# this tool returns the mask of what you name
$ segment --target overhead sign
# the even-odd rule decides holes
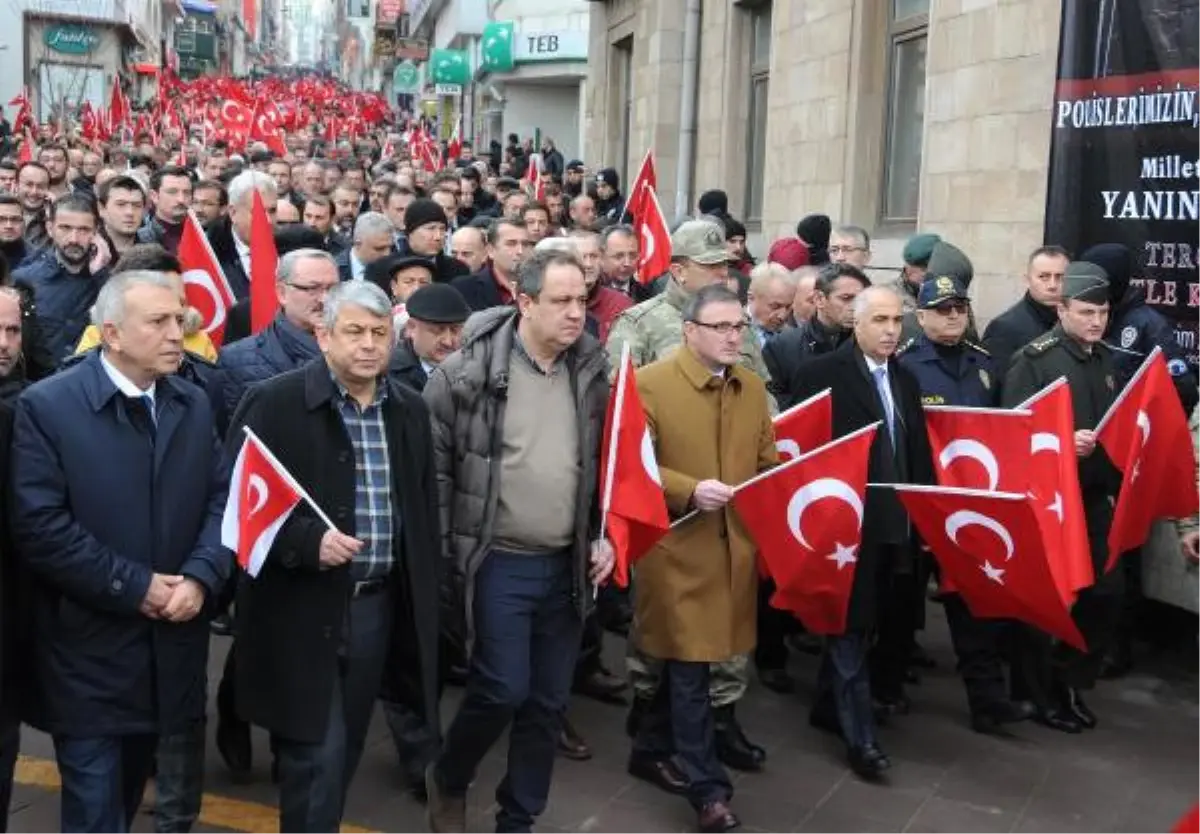
[[[429,46],[428,41],[412,38],[396,38],[396,44],[395,57],[399,60],[426,61],[429,57]]]
[[[397,64],[393,74],[393,90],[399,94],[411,94],[420,90],[422,83],[420,70],[413,61],[403,61]]]
[[[457,84],[447,84],[441,83],[435,85],[435,95],[439,97],[447,97],[460,96],[462,93],[462,86]]]
[[[480,68],[489,72],[508,72],[514,68],[515,60],[515,27],[512,21],[488,22],[484,28],[480,43]]]
[[[85,55],[97,48],[100,42],[100,36],[91,27],[77,24],[59,24],[47,27],[44,31],[43,36],[44,43],[49,49],[63,54],[74,55]]]
[[[472,73],[468,56],[466,50],[448,49],[434,49],[431,53],[429,62],[431,79],[435,84],[455,84],[460,85],[469,83]]]
[[[514,45],[515,52],[514,56],[517,63],[575,60],[586,60],[588,49],[588,32],[580,30],[554,30],[550,31],[522,31],[517,34]]]

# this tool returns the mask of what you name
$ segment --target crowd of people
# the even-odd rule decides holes
[[[1165,350],[1182,405],[1196,428],[1196,382],[1164,321],[1137,287],[1136,257],[1121,245],[1101,244],[1075,256],[1050,242],[1029,254],[1023,297],[980,331],[971,307],[971,257],[934,233],[909,238],[898,278],[871,280],[871,239],[863,227],[812,213],[755,259],[724,191],[710,189],[671,234],[668,272],[639,277],[639,246],[617,170],[564,159],[550,138],[474,152],[469,142],[440,170],[429,170],[384,134],[329,144],[307,131],[288,134],[286,155],[266,149],[79,142],[43,135],[31,160],[0,160],[0,448],[6,459],[0,735],[0,813],[6,816],[22,723],[50,732],[62,781],[63,831],[127,831],[151,778],[156,831],[189,831],[198,817],[203,786],[209,634],[232,635],[217,699],[216,746],[231,772],[246,777],[253,766],[252,724],[268,730],[283,831],[337,831],[377,700],[390,728],[406,788],[427,804],[431,831],[465,831],[467,795],[484,755],[508,732],[508,771],[496,789],[498,831],[529,831],[546,806],[556,756],[589,759],[590,747],[568,720],[571,694],[628,706],[629,773],[690,803],[702,832],[737,828],[727,768],[755,773],[767,766],[767,752],[744,733],[736,711],[753,679],[776,693],[792,692],[791,652],[822,655],[811,725],[843,739],[849,768],[877,780],[892,766],[876,728],[910,712],[909,683],[932,661],[919,645],[933,566],[894,493],[869,495],[845,633],[818,639],[770,602],[773,588],[755,569],[755,548],[731,503],[734,486],[778,464],[771,416],[830,389],[837,437],[883,420],[870,452],[870,482],[927,484],[935,481],[923,405],[1012,407],[1065,374],[1075,407],[1075,448],[1097,579],[1073,609],[1090,649],[1084,653],[1023,624],[976,618],[956,593],[940,591],[965,692],[965,719],[982,734],[1026,719],[1074,735],[1101,721],[1083,699],[1100,678],[1129,670],[1136,559],[1104,573],[1106,532],[1121,477],[1095,438],[1096,422],[1153,347]],[[668,511],[681,522],[635,568],[632,592],[608,582],[615,558],[599,510],[601,444],[611,380],[625,352],[633,359]],[[324,514],[303,502],[282,525],[260,573],[250,579],[220,542],[230,471],[249,428]],[[234,298],[217,345],[189,301],[177,253],[189,211],[199,220]],[[251,224],[257,196],[275,228],[277,313],[265,329],[251,327]],[[609,670],[600,657],[605,631],[628,640],[626,669]],[[439,706],[446,685],[464,687],[458,711],[444,723]],[[1197,559],[1195,520],[1180,525],[1181,550]]]

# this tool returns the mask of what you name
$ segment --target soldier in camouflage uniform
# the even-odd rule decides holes
[[[682,345],[682,308],[691,293],[707,285],[725,281],[727,270],[727,256],[723,230],[709,219],[685,221],[672,236],[672,262],[666,291],[623,312],[614,322],[606,345],[614,368],[619,368],[623,349],[627,345],[636,368],[666,358]],[[748,742],[734,716],[734,706],[747,689],[749,657],[744,655],[712,665],[710,696],[715,710],[718,756],[726,766],[741,770],[760,770],[765,762],[765,750]],[[628,645],[627,666],[635,698],[626,727],[632,736],[659,683],[660,662],[638,651],[635,622]],[[752,329],[743,330],[742,363],[767,381],[770,377]],[[683,777],[669,761],[644,778],[668,790],[678,789],[673,780]]]

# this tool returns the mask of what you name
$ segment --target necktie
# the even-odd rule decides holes
[[[148,395],[144,394],[136,397],[128,397],[127,408],[131,422],[148,433],[153,443],[156,436],[156,422],[153,399]]]
[[[894,407],[888,382],[887,370],[885,366],[879,366],[872,371],[877,391],[881,401],[890,439],[894,443],[895,439],[894,430]]]

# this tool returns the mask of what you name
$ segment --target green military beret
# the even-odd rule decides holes
[[[1107,273],[1101,266],[1085,261],[1074,261],[1069,264],[1066,270],[1063,285],[1063,300],[1078,300],[1095,304],[1102,304],[1108,301],[1109,282]]]
[[[922,233],[912,236],[906,243],[902,252],[903,261],[908,265],[921,266],[928,264],[935,247],[941,240],[940,235],[929,233]]]
[[[926,280],[942,277],[949,277],[958,282],[964,290],[969,287],[973,278],[973,265],[967,256],[958,248],[953,245],[939,239],[932,247],[932,252],[928,259]]]

